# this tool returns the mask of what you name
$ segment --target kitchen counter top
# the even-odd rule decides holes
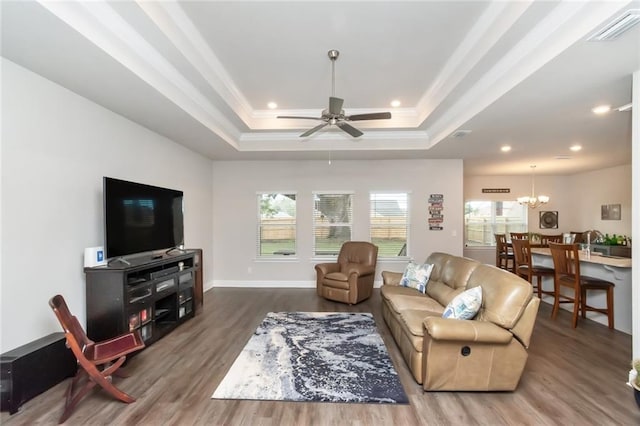
[[[587,258],[582,251],[579,251],[580,261],[585,262],[621,268],[631,268],[632,264],[632,259],[613,256],[608,256],[602,255],[598,253],[592,252],[590,258]],[[532,254],[536,254],[543,255],[551,257],[550,248],[532,248],[531,251]]]

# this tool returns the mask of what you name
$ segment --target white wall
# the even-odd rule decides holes
[[[544,234],[555,234],[573,231],[586,231],[592,229],[598,230],[604,234],[619,234],[631,236],[632,218],[632,168],[630,164],[591,172],[567,176],[536,176],[535,181],[536,195],[546,195],[550,197],[549,203],[534,209],[528,209],[528,231]],[[464,181],[465,189],[464,193],[465,201],[480,200],[502,201],[507,200],[515,200],[518,196],[530,194],[531,176],[467,176]],[[495,248],[471,247],[463,249],[465,256],[490,264],[495,264]],[[558,211],[558,229],[540,229],[539,216],[541,211]],[[604,204],[621,204],[621,220],[602,220],[600,206]],[[510,193],[482,194],[482,188],[510,188]]]
[[[573,189],[566,195],[570,201],[571,208],[568,215],[572,220],[572,225],[575,230],[584,230],[595,229],[604,234],[621,234],[631,237],[632,213],[632,166],[628,165],[610,168],[587,173],[576,174],[568,177],[569,187]],[[605,204],[621,204],[621,220],[601,220],[601,207]]]
[[[2,58],[2,165],[1,222],[2,236],[0,256],[1,267],[0,298],[2,329],[0,353],[62,329],[48,306],[48,299],[58,293],[64,295],[73,313],[85,323],[85,283],[83,269],[83,249],[103,244],[102,176],[109,176],[182,190],[185,194],[185,242],[187,247],[200,247],[204,249],[205,281],[211,277],[212,221],[212,161],[97,105]]]
[[[632,239],[634,242],[632,248],[632,256],[633,260],[632,269],[632,304],[633,308],[632,317],[633,353],[633,359],[640,359],[640,223],[638,220],[640,209],[640,70],[636,70],[633,75],[632,94],[633,107],[632,112],[632,180],[632,211],[636,212],[634,217],[636,217],[632,224]]]
[[[632,168],[630,164],[586,173],[564,176],[556,176],[536,175],[535,181],[536,195],[544,194],[550,197],[549,203],[535,209],[529,209],[529,231],[548,234],[595,229],[603,233],[631,235]],[[515,200],[518,196],[530,194],[531,176],[470,176],[465,178],[465,201],[476,200]],[[539,224],[539,211],[558,211],[558,229],[540,229]],[[601,220],[601,211],[599,207],[604,204],[622,204],[621,220]],[[510,188],[511,192],[507,194],[482,194],[481,188]]]
[[[535,209],[528,209],[528,231],[544,234],[556,234],[569,231],[574,222],[567,216],[572,207],[566,196],[570,191],[566,177],[535,174],[535,195],[546,195],[550,197],[549,203]],[[525,175],[466,176],[464,182],[464,201],[484,200],[497,201],[515,201],[519,196],[531,195],[531,174]],[[464,247],[464,256],[477,260],[483,263],[495,264],[495,247]],[[540,211],[558,211],[558,229],[541,229],[539,219]],[[504,188],[509,189],[510,193],[482,193],[482,188]]]
[[[546,195],[550,197],[550,202],[535,209],[528,209],[528,228],[530,232],[549,234],[555,234],[563,232],[569,232],[574,224],[568,213],[572,208],[571,202],[567,199],[567,195],[572,190],[566,177],[551,175],[535,175],[535,195]],[[466,176],[464,183],[465,187],[464,192],[465,201],[481,200],[500,201],[515,201],[519,196],[531,195],[531,175],[509,176]],[[540,229],[539,224],[539,211],[558,211],[558,229]],[[482,194],[482,188],[509,188],[511,193]]]
[[[352,240],[369,240],[368,227],[369,191],[410,191],[410,215],[409,256],[422,261],[433,251],[442,251],[462,255],[462,216],[463,202],[462,192],[463,166],[461,160],[389,160],[384,161],[322,161],[213,162],[214,192],[214,286],[315,286],[314,264],[321,261],[312,257],[312,191],[354,191],[353,220]],[[293,191],[297,193],[297,258],[277,261],[256,261],[257,193],[262,191]],[[429,231],[427,223],[428,196],[433,193],[444,194],[444,231]],[[376,281],[381,281],[380,270],[403,271],[407,260],[392,262],[378,262]]]

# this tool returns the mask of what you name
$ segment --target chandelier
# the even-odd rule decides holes
[[[517,202],[523,205],[527,205],[530,208],[534,209],[543,204],[549,203],[549,197],[544,195],[540,195],[536,196],[535,193],[535,185],[534,174],[536,166],[531,164],[532,173],[531,184],[531,196],[526,196],[518,197]]]

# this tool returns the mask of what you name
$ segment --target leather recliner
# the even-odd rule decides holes
[[[327,299],[350,304],[356,304],[370,297],[373,289],[377,259],[378,247],[370,242],[360,241],[350,241],[343,244],[336,262],[317,264],[315,268],[317,275],[317,294]]]
[[[534,296],[531,284],[514,274],[490,265],[483,265],[476,261],[443,253],[432,253],[426,262],[434,265],[424,295],[413,288],[399,286],[403,273],[383,271],[384,284],[381,289],[383,317],[415,380],[427,391],[510,391],[516,388],[525,368],[531,336],[534,327],[540,299]],[[481,309],[473,320],[445,319],[441,316],[446,305],[461,292],[476,286],[482,286],[483,299]]]

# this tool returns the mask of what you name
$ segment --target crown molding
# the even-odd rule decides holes
[[[156,50],[105,1],[97,0],[89,2],[71,1],[61,2],[39,1],[41,5],[97,46],[201,123],[236,149],[240,131],[227,120],[222,112],[214,106],[170,63]]]

